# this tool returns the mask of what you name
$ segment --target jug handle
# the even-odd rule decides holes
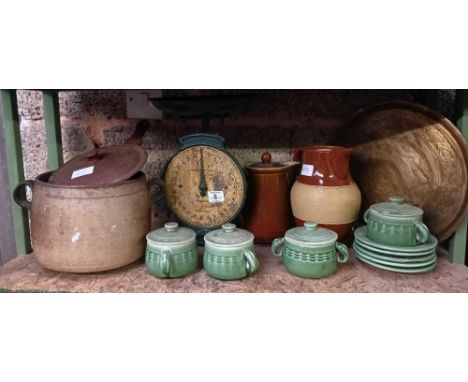
[[[258,260],[253,252],[249,249],[245,249],[243,253],[247,261],[246,262],[246,268],[249,275],[253,273],[259,268],[259,264]]]
[[[337,261],[340,263],[346,263],[349,259],[349,252],[348,248],[345,244],[337,242],[336,242],[335,246],[337,251],[338,251],[337,257]]]
[[[26,180],[17,185],[13,192],[13,197],[16,203],[22,207],[28,210],[32,209],[31,208],[32,203],[26,199],[26,187],[29,187],[33,192],[34,181],[32,180]],[[25,190],[22,192],[20,191]]]
[[[304,150],[304,148],[302,147],[300,148],[293,148],[292,155],[292,161],[301,162],[302,164],[302,157]]]
[[[338,150],[333,151],[330,156],[329,163],[334,175],[339,179],[344,180],[348,177],[349,169],[348,170],[349,162],[349,157],[351,154],[352,150],[348,148],[343,147]],[[345,163],[345,166],[342,164]]]

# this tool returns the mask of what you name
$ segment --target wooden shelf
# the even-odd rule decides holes
[[[449,263],[446,251],[440,248],[438,264],[435,270],[424,274],[412,275],[394,273],[374,268],[357,260],[352,252],[349,263],[340,266],[335,274],[327,278],[316,280],[298,278],[287,273],[280,258],[274,257],[270,252],[269,246],[257,246],[256,251],[260,261],[260,268],[257,273],[243,280],[224,282],[209,277],[203,268],[182,279],[159,279],[148,274],[142,260],[123,268],[107,272],[91,274],[70,274],[51,271],[40,266],[33,255],[22,255],[0,268],[0,290],[7,291],[91,292],[468,292],[468,267]]]

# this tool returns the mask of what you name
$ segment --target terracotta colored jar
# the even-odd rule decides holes
[[[348,238],[357,219],[361,203],[361,194],[349,171],[349,161],[352,149],[336,146],[311,146],[303,148],[295,149],[293,153],[293,160],[300,160],[302,164],[301,172],[291,190],[291,205],[296,225],[303,225],[305,221],[315,221],[320,225],[336,232],[340,241]]]
[[[255,243],[270,244],[275,238],[283,236],[293,223],[290,206],[289,197],[291,186],[295,178],[295,170],[299,164],[294,162],[278,163],[280,162],[271,162],[271,157],[270,153],[266,152],[261,155],[261,162],[248,165],[247,168],[250,172],[247,202],[245,213],[245,228],[254,234],[255,238]]]

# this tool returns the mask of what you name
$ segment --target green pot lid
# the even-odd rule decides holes
[[[222,224],[222,228],[208,232],[204,237],[205,243],[212,244],[216,246],[231,247],[239,247],[251,244],[254,239],[254,235],[246,230],[237,228],[235,224],[230,223]]]
[[[354,232],[355,239],[361,244],[363,243],[366,247],[369,247],[373,249],[383,249],[388,253],[389,251],[395,253],[406,253],[409,255],[419,255],[422,253],[426,253],[433,250],[437,247],[438,241],[434,236],[430,234],[427,242],[419,245],[407,247],[397,246],[379,243],[371,240],[366,236],[366,226],[362,226],[357,229]]]
[[[327,245],[335,243],[338,237],[338,236],[335,232],[325,228],[319,227],[317,223],[310,221],[306,221],[302,227],[296,227],[291,229],[286,232],[285,237],[286,241],[294,244],[301,245],[313,246],[315,247]]]
[[[375,204],[370,207],[371,211],[383,216],[388,217],[417,217],[423,215],[423,210],[415,206],[405,203],[403,198],[399,196],[390,196],[388,202],[384,202]]]
[[[164,227],[154,230],[147,234],[146,237],[148,241],[154,244],[182,244],[194,240],[196,235],[194,231],[190,229],[184,227],[180,227],[176,222],[169,222],[164,225]]]

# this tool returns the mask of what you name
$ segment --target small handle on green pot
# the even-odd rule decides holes
[[[247,261],[246,262],[246,268],[249,275],[253,273],[259,268],[259,264],[258,260],[255,255],[254,252],[249,249],[245,249],[243,253],[243,254]]]
[[[367,225],[368,221],[368,216],[370,212],[369,208],[368,211],[367,209],[363,215],[363,219]]]
[[[420,221],[416,221],[415,223],[416,231],[416,241],[421,244],[422,244],[428,241],[429,237],[429,232],[428,228],[424,223]]]
[[[346,263],[349,259],[349,251],[348,247],[344,244],[342,243],[336,242],[335,246],[337,251],[338,251],[337,256],[337,261],[340,263]]]
[[[160,265],[162,272],[163,273],[165,277],[169,277],[170,269],[170,258],[171,252],[168,250],[162,250],[161,254]]]
[[[278,239],[274,239],[272,243],[271,248],[272,253],[276,256],[282,256],[283,248],[282,248],[284,245],[284,238],[276,238]],[[281,250],[279,251],[276,250],[280,247],[281,247]]]
[[[22,207],[28,210],[32,209],[31,208],[32,203],[31,202],[27,200],[26,193],[26,187],[30,188],[32,193],[34,184],[34,180],[26,180],[17,185],[13,192],[13,197],[16,203]]]

